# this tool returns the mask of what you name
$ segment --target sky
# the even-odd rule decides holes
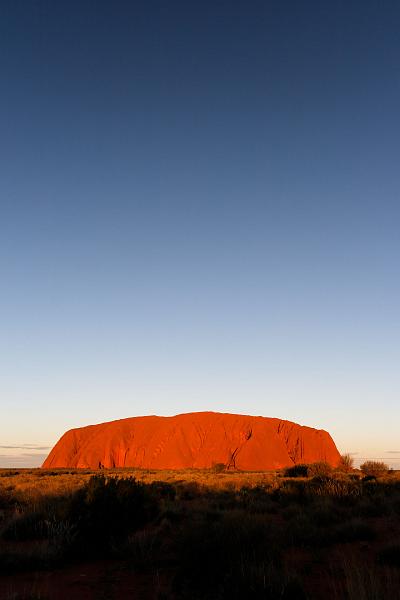
[[[208,410],[278,417],[330,431],[341,453],[350,452],[359,461],[372,456],[400,469],[400,233],[400,112],[400,5],[397,0],[371,1],[271,0],[131,1],[4,0],[0,10],[0,467],[38,465],[66,429],[131,416]]]

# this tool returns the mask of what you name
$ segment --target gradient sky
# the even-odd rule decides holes
[[[136,415],[210,410],[280,417],[330,431],[341,452],[354,452],[357,458],[375,457],[400,466],[400,168],[400,5],[397,0],[275,1],[102,1],[4,0],[0,6],[0,466],[36,465],[65,430],[77,426]]]

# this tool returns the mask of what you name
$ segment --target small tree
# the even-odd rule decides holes
[[[360,470],[367,476],[377,477],[386,474],[389,468],[387,464],[383,462],[375,461],[366,461],[360,466]]]
[[[352,456],[348,453],[344,454],[342,454],[340,458],[339,467],[340,470],[346,472],[351,472],[354,467],[354,460]]]

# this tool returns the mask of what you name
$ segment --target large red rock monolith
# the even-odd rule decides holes
[[[302,463],[325,461],[333,466],[338,464],[340,455],[331,437],[327,432],[276,418],[207,412],[199,412],[166,417],[154,416],[134,417],[70,430],[61,437],[43,464],[43,468],[99,468],[134,467],[155,469],[209,468],[214,464],[223,463],[229,468],[245,470],[262,470],[275,469]]]

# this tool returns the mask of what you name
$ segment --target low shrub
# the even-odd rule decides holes
[[[308,491],[311,496],[332,496],[340,499],[344,502],[352,502],[352,500],[361,495],[361,487],[359,483],[348,479],[340,479],[328,476],[319,476],[313,478],[308,488]]]
[[[275,512],[276,508],[269,493],[264,487],[257,486],[254,488],[249,488],[247,487],[241,488],[237,495],[238,502],[236,506],[242,507],[247,511],[251,513],[268,513]]]
[[[84,486],[75,493],[53,498],[47,498],[39,502],[22,506],[3,528],[2,539],[19,541],[36,540],[47,540],[58,549],[59,554],[72,555],[90,553],[96,554],[107,552],[115,546],[121,543],[132,533],[143,527],[159,514],[159,498],[162,494],[169,495],[170,491],[167,486],[147,486],[131,478],[106,477],[102,475],[92,476]]]
[[[360,469],[365,476],[376,477],[381,476],[387,474],[389,469],[387,464],[383,462],[375,461],[367,461],[360,465]]]
[[[211,468],[211,470],[215,473],[221,473],[225,471],[226,469],[226,465],[223,463],[214,463]]]
[[[286,468],[284,471],[284,476],[287,477],[307,477],[308,475],[309,465],[303,464],[299,464]]]
[[[148,485],[149,491],[157,498],[164,500],[175,500],[176,496],[176,488],[172,485],[166,482],[162,481],[154,481]]]
[[[338,469],[343,472],[347,473],[352,471],[354,467],[354,460],[351,454],[347,453],[341,455],[339,465],[338,464]]]
[[[311,477],[327,477],[331,475],[333,471],[333,468],[327,463],[322,461],[320,462],[313,463],[309,465],[308,466],[308,476]]]
[[[0,470],[0,477],[10,478],[11,477],[15,477],[20,475],[20,472],[17,470],[10,469],[12,470]]]
[[[96,475],[91,478],[81,491],[77,492],[71,507],[71,515],[73,520],[77,525],[77,539],[76,549],[99,553],[110,550],[114,545],[122,542],[132,533],[143,527],[156,517],[159,511],[158,500],[149,487],[137,481],[132,477],[126,478],[106,477],[102,475]]]
[[[284,470],[284,476],[289,478],[304,477],[317,477],[327,476],[332,473],[333,469],[327,462],[322,461],[309,464],[299,464],[289,467]]]
[[[198,498],[202,493],[202,486],[196,481],[191,481],[187,482],[181,483],[176,487],[178,497],[183,500],[193,500]]]

